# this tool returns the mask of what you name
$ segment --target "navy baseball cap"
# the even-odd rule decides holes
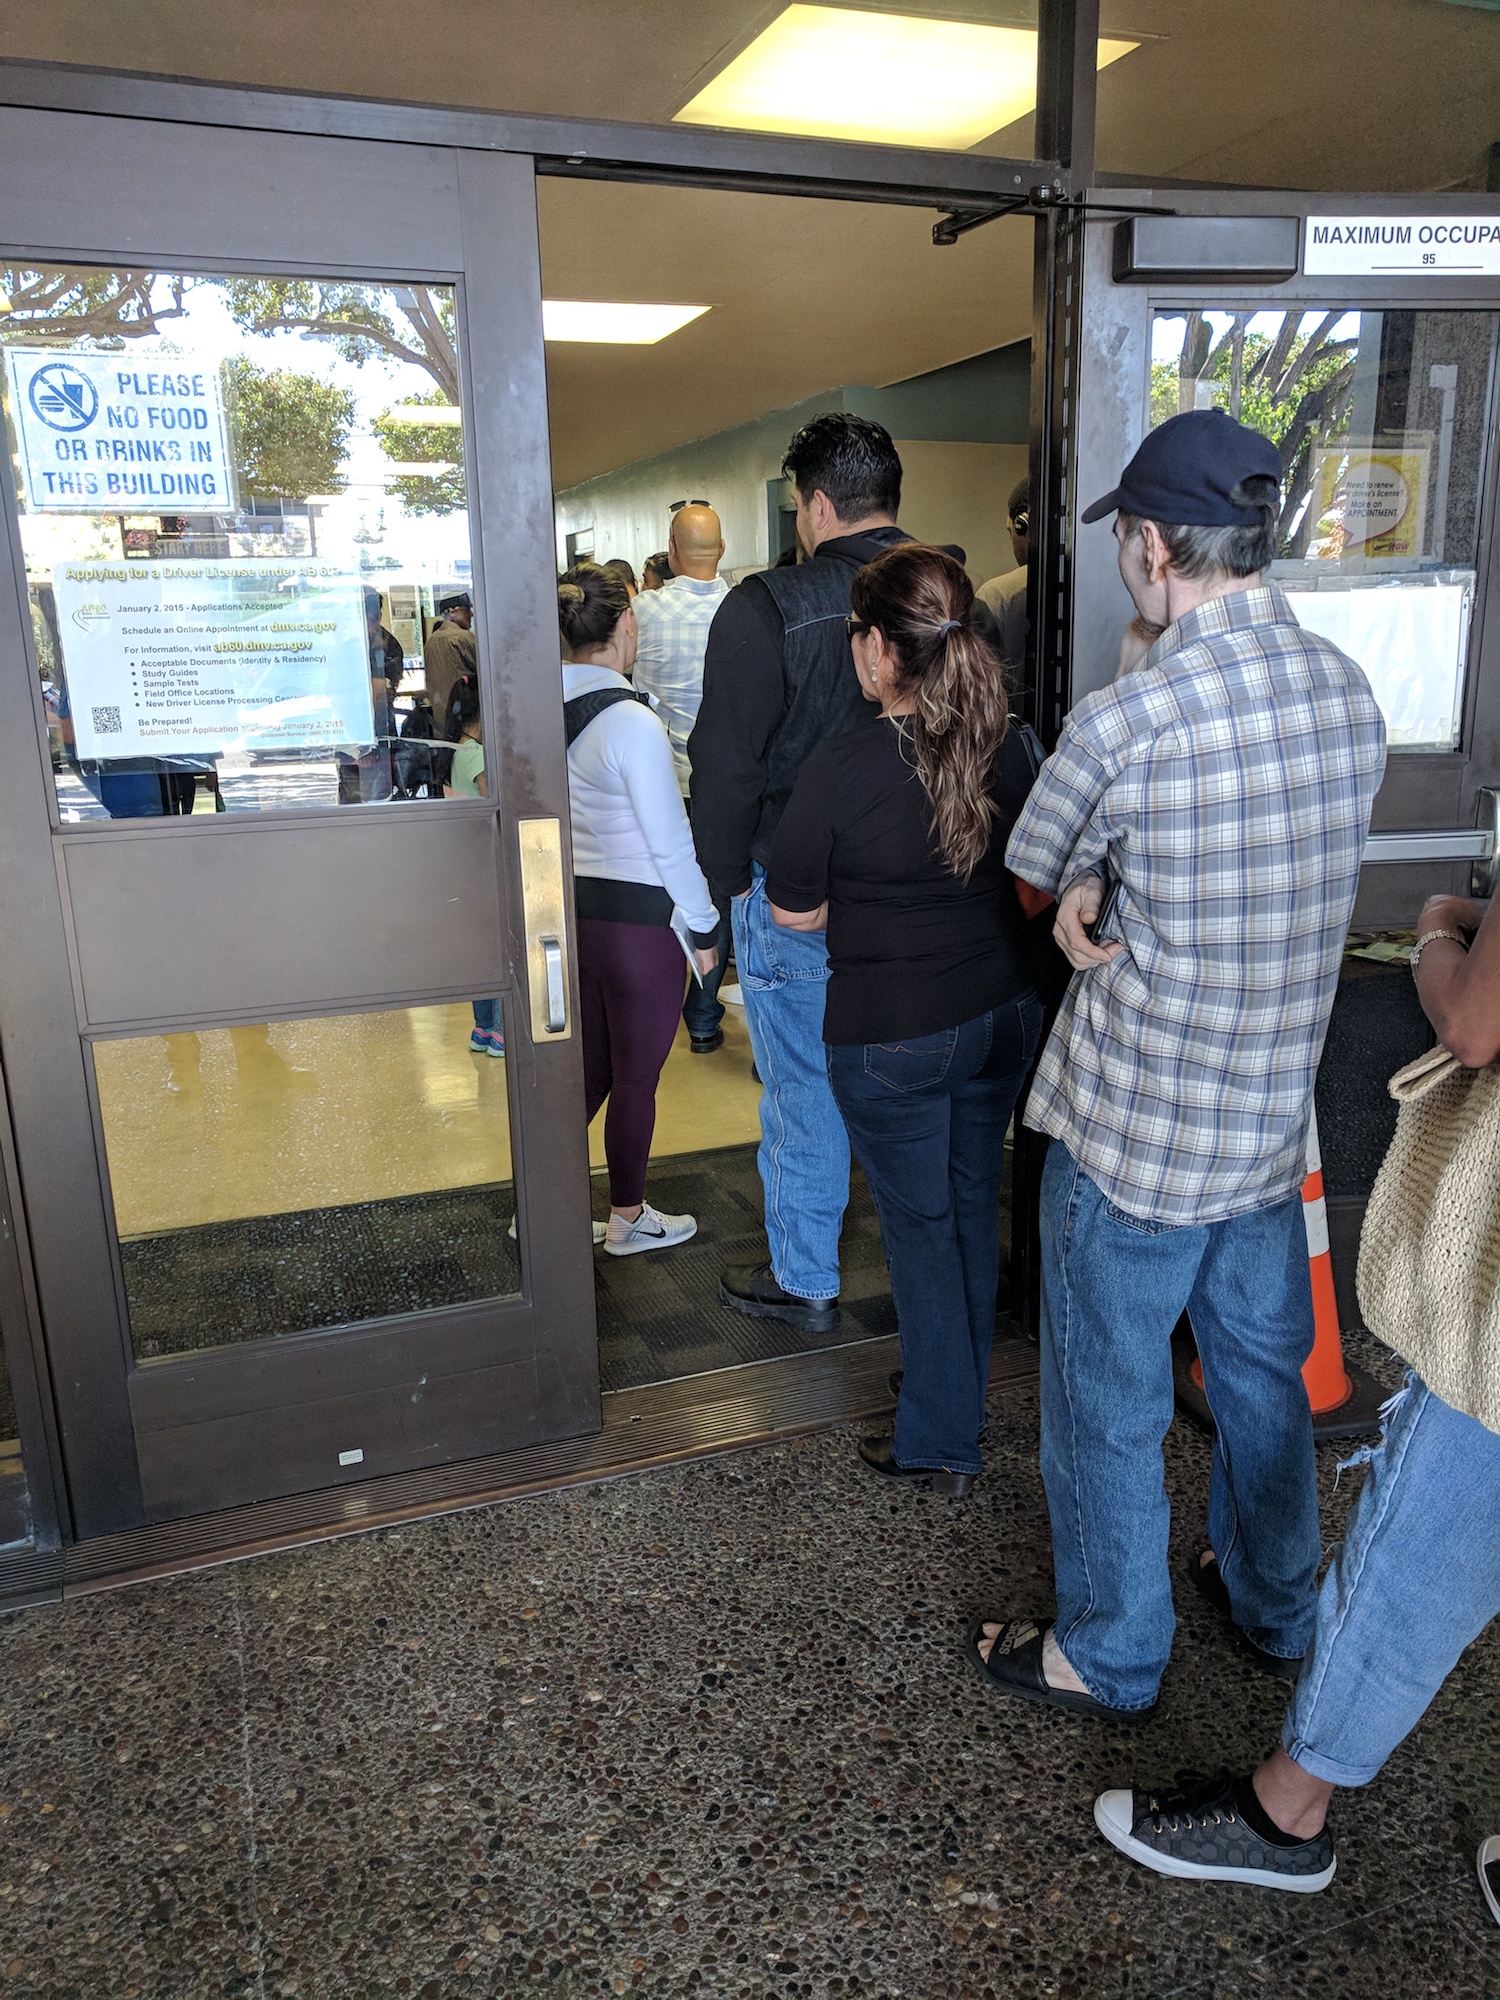
[[[1173,526],[1246,526],[1258,523],[1259,509],[1237,503],[1233,495],[1240,482],[1253,477],[1268,477],[1280,485],[1283,471],[1277,445],[1218,409],[1181,412],[1149,433],[1123,472],[1118,487],[1085,509],[1081,521],[1091,524],[1118,510]]]

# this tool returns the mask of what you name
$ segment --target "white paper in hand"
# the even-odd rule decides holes
[[[701,989],[704,984],[704,975],[696,964],[695,953],[698,948],[693,944],[690,929],[683,913],[679,907],[674,906],[671,921],[671,927],[680,944],[694,978]]]

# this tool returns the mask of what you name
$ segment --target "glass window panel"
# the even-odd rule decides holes
[[[29,1541],[32,1533],[28,1486],[21,1455],[16,1411],[4,1351],[0,1344],[0,1548]]]
[[[63,822],[443,799],[458,734],[481,736],[459,381],[452,288],[0,265],[3,391],[53,775]]]
[[[1483,312],[1400,310],[1361,312],[1335,308],[1289,311],[1163,310],[1153,320],[1149,411],[1153,426],[1186,409],[1220,407],[1274,440],[1283,456],[1284,484],[1274,575],[1286,590],[1301,621],[1331,639],[1362,664],[1385,713],[1393,750],[1452,749],[1460,739],[1499,317]]]
[[[134,1349],[140,1361],[518,1293],[520,1283],[505,1063],[483,1036],[504,1031],[499,1000],[95,1042],[94,1065]]]

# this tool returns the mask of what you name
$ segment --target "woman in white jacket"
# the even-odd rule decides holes
[[[637,645],[636,622],[623,578],[590,562],[570,568],[558,588],[559,621],[567,657],[563,673],[578,941],[582,1042],[589,1121],[606,1102],[605,1145],[612,1212],[603,1247],[620,1257],[679,1244],[696,1233],[695,1217],[661,1213],[645,1201],[646,1166],[654,1127],[656,1086],[681,1017],[685,977],[684,950],[673,927],[674,910],[703,973],[713,969],[718,914],[695,854],[666,730],[646,699],[628,683]]]

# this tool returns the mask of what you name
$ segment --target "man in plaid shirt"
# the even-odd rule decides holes
[[[988,1622],[970,1633],[970,1657],[1003,1690],[1091,1714],[1141,1714],[1154,1706],[1174,1631],[1161,1442],[1174,1414],[1170,1335],[1182,1310],[1190,1311],[1216,1427],[1208,1518],[1210,1549],[1193,1560],[1191,1580],[1231,1618],[1264,1667],[1293,1680],[1312,1629],[1320,1541],[1310,1411],[1300,1372],[1314,1340],[1307,1248],[1300,1198],[1311,1097],[1386,748],[1382,718],[1359,666],[1300,625],[1270,581],[1280,464],[1275,446],[1217,410],[1174,417],[1147,438],[1114,491],[1084,513],[1085,523],[1115,512],[1120,571],[1140,616],[1166,628],[1134,675],[1079,702],[1013,833],[1006,858],[1017,877],[1059,897],[1056,937],[1077,971],[1040,1064],[1025,1119],[1052,1139],[1042,1183],[1042,1467],[1052,1522],[1058,1609],[1054,1626]]]
[[[674,515],[667,553],[672,576],[659,588],[640,592],[634,603],[639,635],[634,684],[654,697],[670,738],[679,783],[691,817],[689,739],[701,704],[708,633],[730,586],[717,574],[726,549],[718,514],[704,502],[691,502]],[[720,924],[715,940],[718,964],[701,982],[690,979],[683,1014],[692,1054],[712,1054],[723,1046],[723,1004],[717,999],[729,953],[728,904],[719,904]]]

